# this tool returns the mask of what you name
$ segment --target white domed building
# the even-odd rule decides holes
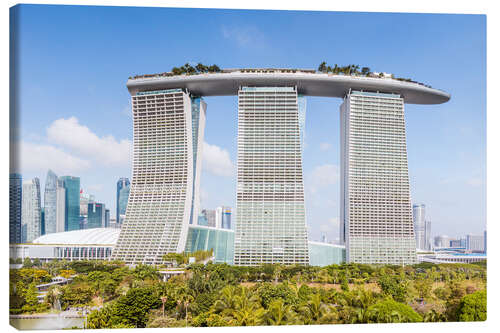
[[[120,229],[112,228],[95,228],[48,234],[37,238],[32,243],[18,244],[10,244],[10,257],[15,259],[20,258],[23,260],[27,257],[34,259],[37,258],[42,261],[47,261],[57,259],[75,260],[98,259],[108,259],[111,255],[112,250],[119,236]]]

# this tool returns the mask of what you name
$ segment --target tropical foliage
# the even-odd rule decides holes
[[[333,67],[329,65],[323,60],[318,67],[317,71],[323,73],[331,73],[337,75],[341,74],[344,75],[350,75],[372,77],[384,77],[384,73],[373,73],[369,67],[361,67],[361,69],[359,65],[350,64],[345,66],[338,66],[336,63]],[[408,78],[395,77],[395,76],[391,74],[390,77],[397,80],[420,84],[425,86],[430,87],[430,86],[414,81]]]
[[[14,314],[52,311],[93,306],[100,308],[87,315],[87,328],[244,326],[265,325],[293,325],[398,322],[475,321],[486,319],[486,265],[454,264],[423,264],[408,266],[345,264],[322,267],[291,265],[265,265],[253,267],[241,267],[224,264],[185,264],[182,258],[185,274],[163,281],[159,267],[141,265],[131,268],[119,262],[100,261],[74,262],[61,261],[42,264],[28,268],[10,269],[10,311]],[[73,278],[68,285],[50,287],[43,301],[39,304],[36,285],[50,281],[54,277],[67,273]]]

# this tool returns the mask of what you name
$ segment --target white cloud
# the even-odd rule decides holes
[[[78,119],[74,117],[67,119],[59,119],[53,122],[47,129],[47,137],[49,142],[60,145],[86,157],[90,158],[102,165],[110,166],[129,165],[131,157],[131,141],[124,139],[119,141],[110,135],[99,137],[87,127],[78,123]]]
[[[324,142],[325,143],[320,143],[320,146],[319,147],[321,151],[325,151],[329,150],[332,146],[332,144]]]
[[[309,180],[309,190],[313,193],[315,193],[321,188],[327,187],[334,184],[338,182],[339,178],[339,166],[330,164],[326,164],[324,165],[318,166],[314,168],[310,175]]]
[[[90,161],[76,157],[55,147],[48,145],[43,145],[26,142],[22,142],[18,145],[14,145],[12,149],[16,149],[19,156],[19,161],[22,172],[46,172],[47,169],[51,169],[58,174],[70,174],[86,170],[90,168]]]
[[[239,46],[244,47],[255,47],[261,45],[264,39],[264,35],[257,27],[251,26],[237,26],[229,28],[225,26],[222,26],[222,33],[224,38],[235,41]]]
[[[202,155],[203,157],[202,168],[216,176],[231,177],[234,175],[234,166],[230,158],[229,152],[226,150],[221,148],[216,145],[212,145],[205,142],[203,144],[203,151]]]

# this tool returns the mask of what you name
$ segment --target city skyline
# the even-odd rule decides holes
[[[35,75],[30,79],[21,77],[20,138],[24,141],[21,157],[31,154],[35,158],[42,152],[53,152],[55,157],[66,153],[66,170],[53,170],[58,174],[70,174],[81,177],[84,191],[95,194],[98,201],[106,203],[114,213],[116,186],[116,178],[130,176],[130,167],[119,167],[129,162],[132,129],[127,92],[123,88],[126,77],[133,74],[169,71],[171,67],[190,62],[216,63],[221,67],[244,67],[252,64],[256,67],[304,67],[314,69],[322,61],[366,64],[376,71],[386,71],[427,83],[452,93],[452,100],[445,105],[433,106],[421,111],[410,105],[406,108],[408,159],[412,203],[424,202],[433,223],[433,235],[479,233],[485,229],[485,145],[484,42],[484,20],[481,16],[397,14],[372,14],[368,17],[358,13],[265,12],[258,19],[256,11],[241,11],[225,24],[209,24],[196,47],[180,39],[165,38],[171,43],[177,43],[179,51],[165,58],[147,55],[145,59],[131,61],[134,53],[108,69],[106,77],[97,76],[104,71],[94,62],[88,74],[79,73],[82,82],[73,82],[77,91],[62,99],[84,95],[87,100],[74,108],[49,111],[52,92],[41,88],[50,83],[59,89],[57,83],[49,79],[45,71],[53,71],[54,61],[41,54],[47,62],[47,68],[35,69],[29,59],[20,58],[21,68]],[[326,232],[329,239],[337,238],[338,223],[339,165],[338,101],[332,102],[323,98],[307,98],[308,108],[315,115],[306,119],[304,158],[304,183],[308,230],[314,241]],[[236,99],[229,97],[206,97],[208,103],[205,136],[201,189],[202,209],[223,205],[235,207],[236,121]],[[387,42],[387,54],[378,51],[366,56],[354,51],[362,50],[343,37],[341,23],[326,22],[333,17],[352,28],[351,19],[359,25],[352,33],[356,36],[371,22],[388,17],[397,21],[426,22],[426,30],[403,45],[403,53],[414,53],[426,61],[409,64],[408,60],[383,57],[401,46],[383,37],[375,38],[367,43]],[[41,40],[52,43],[66,41],[71,33],[79,33],[85,46],[99,29],[110,28],[109,24],[99,20],[101,14],[123,29],[128,8],[119,8],[113,13],[105,8],[85,8],[85,12],[95,18],[96,27],[84,33],[82,24],[88,17],[69,8],[60,8],[46,14],[60,20],[65,15],[79,19],[74,31],[54,33],[50,38],[42,33],[52,31],[50,26],[31,16],[27,7],[24,14],[30,17],[20,24],[21,31],[40,24]],[[305,19],[313,27],[296,35],[297,40],[312,47],[310,55],[286,54],[272,46],[277,34],[270,28],[270,21],[277,18],[291,30],[290,21]],[[50,165],[42,159],[35,168],[30,169],[29,160],[25,160],[26,170],[20,170],[24,180],[39,177],[44,189],[44,177]],[[203,20],[204,10],[161,9],[152,14],[156,18],[175,14],[172,23],[190,13]],[[63,70],[86,61],[72,50],[59,50],[68,59],[61,62]],[[313,33],[320,22],[336,36],[328,35],[331,47],[319,46],[318,36]],[[462,49],[455,37],[457,28],[467,34],[477,33],[477,39],[470,41],[476,46]],[[233,52],[232,60],[213,52],[205,43],[210,43]],[[21,33],[20,43],[25,50],[35,49],[40,42],[28,37],[24,40]],[[480,70],[475,69],[473,74],[461,72],[459,68],[469,63],[479,63]],[[417,49],[425,41],[430,40],[429,46],[434,57],[430,58]],[[250,49],[252,30],[247,27],[255,27],[259,43],[254,50]],[[236,11],[208,10],[209,14],[221,17]],[[193,28],[179,27],[187,35],[200,32],[196,24]],[[90,121],[84,114],[102,115],[103,122]],[[38,96],[37,107],[23,100],[30,96]],[[123,49],[112,44],[106,58]],[[441,66],[444,58],[452,53],[453,57],[446,67]],[[43,120],[32,112],[45,107]],[[97,39],[96,48],[103,48],[102,39]],[[466,85],[456,78],[467,76]],[[145,13],[152,9],[140,8],[138,12]],[[251,24],[252,20],[259,22],[259,28]],[[444,19],[450,26],[445,26],[438,18]],[[185,54],[193,54],[193,59],[186,59]],[[386,26],[379,27],[382,36]],[[94,150],[102,144],[102,152]],[[288,50],[280,41],[277,45]],[[313,40],[304,39],[307,33]],[[113,128],[104,125],[116,123]],[[338,42],[343,48],[334,47]]]

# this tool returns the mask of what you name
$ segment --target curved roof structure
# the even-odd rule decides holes
[[[118,239],[120,229],[114,228],[94,228],[92,229],[76,230],[72,231],[53,233],[41,236],[34,240],[32,243],[39,244],[75,245],[115,245]]]
[[[257,71],[242,70],[226,70],[220,73],[205,73],[193,75],[181,75],[161,74],[137,76],[129,79],[127,84],[130,94],[135,95],[138,91],[182,88],[188,89],[193,95],[206,96],[238,95],[239,86],[296,86],[299,94],[314,96],[343,98],[350,90],[357,90],[377,92],[398,93],[404,98],[406,104],[438,104],[446,102],[450,99],[450,94],[445,92],[422,84],[397,80],[389,77],[376,78],[372,77],[319,73],[309,70],[278,70],[268,69]]]

